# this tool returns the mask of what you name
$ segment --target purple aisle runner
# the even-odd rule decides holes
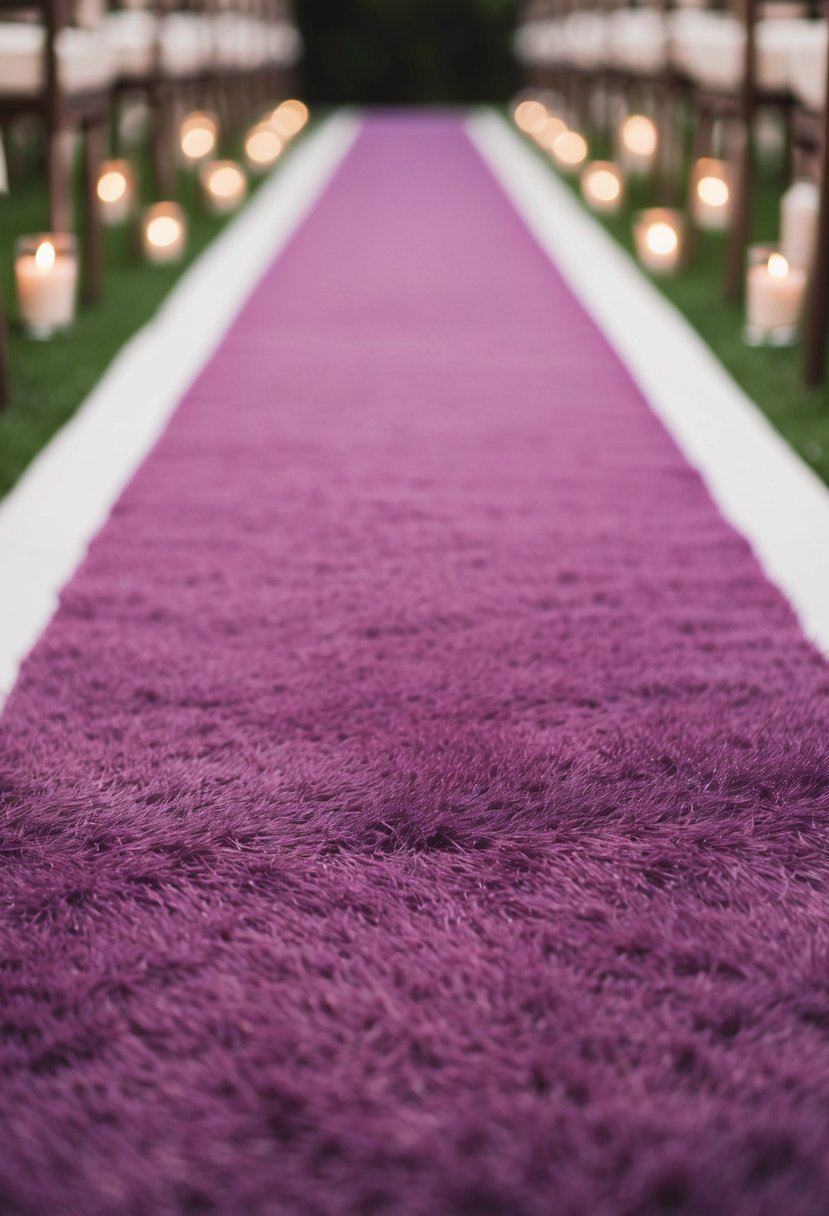
[[[105,528],[24,672],[2,722],[2,864],[0,1208],[4,1216],[626,1216],[663,1213],[824,1216],[829,1209],[829,671],[651,414],[603,339],[536,248],[453,118],[373,120],[322,203],[269,274]]]

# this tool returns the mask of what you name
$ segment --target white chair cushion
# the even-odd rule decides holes
[[[60,32],[56,40],[59,79],[62,89],[68,93],[91,92],[106,88],[111,84],[115,73],[115,63],[102,31],[67,27]],[[32,23],[0,23],[0,95],[37,95],[45,88],[46,80],[45,50],[46,32],[42,26]]]
[[[119,76],[128,80],[143,77],[152,72],[156,61],[157,45],[157,24],[153,13],[139,10],[125,10],[109,14],[104,25],[104,33],[111,53],[115,60]]]
[[[212,34],[212,24],[209,18],[199,14],[181,12],[167,15],[160,21],[159,38],[159,58],[162,71],[170,77],[184,77],[197,74],[211,64],[213,51]]]
[[[661,14],[657,11],[643,8],[635,10],[621,10],[610,15],[607,21],[607,40],[609,57],[613,65],[635,73],[652,73],[663,69],[668,63],[669,47],[668,30]]]
[[[586,69],[598,68],[606,62],[608,49],[607,38],[608,22],[604,15],[597,12],[584,11],[571,14],[564,23],[564,34],[567,50],[568,60],[577,66]]]

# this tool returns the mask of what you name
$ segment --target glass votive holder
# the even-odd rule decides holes
[[[96,185],[99,212],[103,223],[107,226],[116,226],[129,220],[134,212],[136,200],[136,185],[134,169],[131,163],[123,158],[115,160],[105,160],[101,164]]]
[[[653,119],[643,114],[629,114],[619,125],[617,137],[617,158],[624,172],[633,175],[646,175],[652,171],[655,165],[659,141],[658,129]]]
[[[146,208],[143,215],[142,230],[142,241],[144,253],[147,260],[155,264],[169,264],[179,261],[183,255],[186,247],[187,233],[187,220],[182,208],[177,202],[160,202]]]
[[[793,345],[798,341],[807,288],[807,273],[804,268],[791,266],[783,254],[773,246],[753,245],[748,250],[746,288],[746,323],[743,338],[748,345],[781,347]]]
[[[605,214],[617,214],[624,201],[625,184],[623,175],[620,170],[612,161],[592,161],[581,173],[580,185],[583,198],[591,210]]]
[[[42,233],[21,236],[15,243],[15,274],[18,314],[25,332],[32,338],[44,340],[69,328],[75,317],[78,276],[78,258],[76,237],[67,233]]]
[[[731,169],[727,162],[721,159],[710,157],[697,159],[693,168],[691,183],[691,212],[694,223],[698,228],[708,231],[724,231],[729,227],[733,211],[733,190]]]
[[[236,162],[229,160],[218,160],[203,164],[198,172],[205,206],[212,214],[221,215],[229,214],[240,206],[247,194],[247,178],[243,170]]]
[[[638,259],[643,267],[654,274],[673,274],[681,267],[684,253],[685,224],[683,214],[677,209],[662,207],[644,209],[633,216],[634,241]]]
[[[182,120],[179,130],[180,149],[185,161],[194,164],[204,160],[213,155],[217,145],[219,132],[219,123],[215,115],[206,111],[195,111],[190,113]]]

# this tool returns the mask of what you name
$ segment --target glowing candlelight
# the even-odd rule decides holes
[[[212,155],[216,147],[218,139],[218,122],[214,115],[199,111],[187,115],[180,125],[180,145],[182,153],[186,160],[194,163],[203,160]]]
[[[296,136],[305,126],[309,119],[309,111],[305,103],[296,99],[288,99],[277,106],[271,115],[269,121],[277,133],[283,140],[288,141]]]
[[[21,237],[16,243],[15,274],[19,316],[26,330],[32,337],[47,338],[71,325],[75,315],[78,268],[76,240],[73,235],[48,233]]]
[[[247,192],[247,178],[240,166],[233,161],[224,160],[206,163],[200,170],[200,180],[206,205],[215,214],[226,214],[236,209],[243,201]]]
[[[731,220],[733,194],[728,167],[724,161],[713,158],[700,158],[694,167],[692,193],[692,212],[694,221],[700,229],[721,231],[727,228]]]
[[[647,174],[653,167],[658,146],[658,132],[655,122],[645,115],[636,114],[627,116],[619,128],[619,158],[624,172],[638,174]]]
[[[152,205],[145,210],[143,220],[143,244],[145,255],[148,260],[156,264],[168,264],[180,260],[185,250],[187,231],[186,218],[181,207],[176,202],[163,202]]]
[[[259,123],[249,131],[245,141],[245,154],[248,165],[253,171],[262,172],[271,167],[281,155],[284,146],[281,138],[269,123]]]
[[[580,181],[583,198],[592,209],[600,213],[613,214],[618,213],[624,198],[624,179],[619,169],[614,163],[606,161],[594,161],[584,169]]]
[[[749,251],[746,298],[747,308],[746,342],[751,345],[788,345],[797,340],[807,287],[807,273],[803,268],[791,266],[785,256],[778,251],[761,246],[752,246]]]
[[[558,166],[565,172],[573,172],[583,164],[588,154],[588,143],[580,133],[570,130],[565,130],[556,137],[552,144],[552,154]]]
[[[96,186],[99,209],[103,223],[109,226],[115,226],[127,220],[133,212],[135,201],[135,180],[132,167],[127,160],[110,160],[102,162]]]
[[[520,130],[529,135],[535,135],[540,129],[548,118],[548,112],[546,106],[537,99],[524,99],[513,108],[513,120]]]
[[[542,148],[549,152],[553,151],[554,144],[558,137],[568,130],[567,125],[560,117],[548,113],[542,124],[532,133],[532,137],[538,144]]]
[[[651,272],[658,274],[670,274],[680,267],[683,251],[684,223],[682,212],[669,208],[651,208],[638,213],[634,218],[634,237],[637,254],[642,265]]]

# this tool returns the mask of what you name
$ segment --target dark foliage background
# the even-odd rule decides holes
[[[515,71],[510,52],[510,39],[515,16],[515,0],[296,0],[297,12],[306,42],[304,93],[314,103],[357,102],[367,104],[495,101],[507,98],[515,84]]]

